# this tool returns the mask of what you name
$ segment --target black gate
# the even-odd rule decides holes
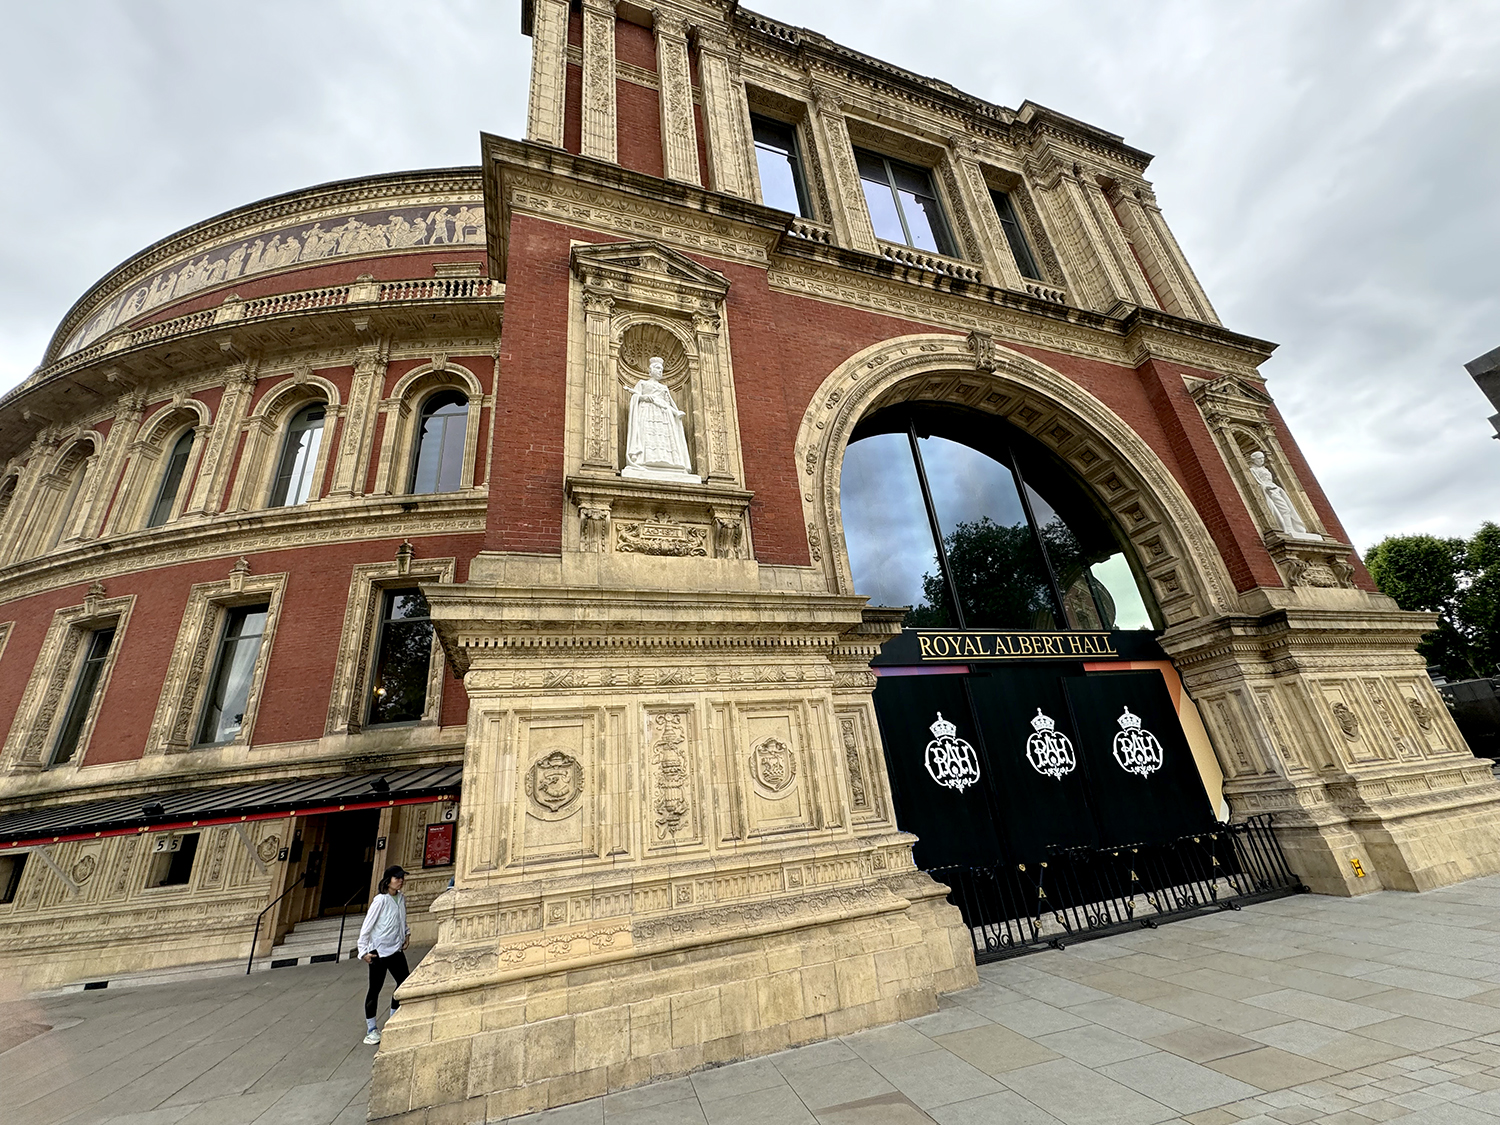
[[[883,669],[875,697],[899,825],[917,835],[916,864],[948,885],[971,930],[977,960],[991,960],[1042,946],[1139,927],[1303,890],[1269,828],[1269,816],[1229,826],[1217,821],[1160,671],[1087,671],[1083,662],[1050,661]]]

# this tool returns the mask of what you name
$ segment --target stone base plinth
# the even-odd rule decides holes
[[[917,871],[861,884],[655,917],[621,917],[553,927],[480,945],[439,944],[408,979],[375,1061],[369,1106],[371,1119],[406,1122],[480,1122],[586,1099],[635,1085],[916,1016],[936,1009],[938,994],[978,983],[969,938],[957,909],[945,902],[946,889]],[[449,933],[463,933],[466,920],[507,911],[504,904],[480,899],[456,905]]]

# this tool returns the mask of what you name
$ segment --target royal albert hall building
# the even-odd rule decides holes
[[[1432,621],[1378,594],[1257,373],[1274,345],[1222,327],[1143,178],[1150,158],[1115,135],[1029,102],[1010,110],[718,0],[524,0],[533,57],[526,140],[481,135],[479,166],[383,175],[320,186],[245,206],[165,238],[111,271],[67,313],[36,372],[0,401],[0,971],[10,990],[57,989],[232,960],[257,966],[337,954],[338,919],[361,912],[384,865],[404,864],[415,943],[428,946],[376,1056],[371,1116],[467,1122],[554,1104],[929,1011],[985,958],[1088,930],[1299,887],[1332,894],[1425,889],[1500,869],[1500,787],[1462,741],[1413,648]]]

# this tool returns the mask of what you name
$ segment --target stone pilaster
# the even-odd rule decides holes
[[[84,537],[90,538],[103,532],[116,491],[115,486],[120,477],[122,465],[139,431],[145,405],[145,397],[135,391],[121,397],[118,411],[115,416],[101,452],[98,478],[100,484],[89,506],[87,521],[84,525]]]
[[[583,68],[581,124],[581,150],[583,155],[611,162],[617,161],[617,104],[615,50],[615,0],[583,0]]]
[[[694,118],[686,23],[680,16],[658,9],[654,14],[662,140],[664,151],[665,178],[696,185],[701,184]]]
[[[329,497],[351,497],[363,493],[373,447],[379,404],[382,396],[388,350],[381,344],[372,344],[361,348],[358,352],[338,451],[333,469]]]
[[[569,8],[567,0],[534,0],[532,22],[532,62],[528,109],[527,140],[559,148],[563,146],[566,78],[566,55]]]
[[[957,203],[977,218],[981,237],[977,239],[979,253],[987,280],[997,286],[1018,291],[1023,290],[1023,282],[991,199],[988,186],[970,145],[965,145],[957,137],[950,147],[958,185],[963,198]]]
[[[183,510],[183,515],[214,515],[220,510],[244,420],[248,413],[256,379],[257,364],[254,360],[235,365],[228,373],[223,393],[204,452],[200,460],[192,494]]]
[[[590,469],[617,470],[620,466],[616,447],[618,443],[614,418],[616,403],[610,350],[611,338],[611,322],[615,299],[611,294],[586,289],[583,295],[585,371],[584,442],[583,466]]]
[[[870,253],[878,253],[878,247],[865,202],[844,117],[843,105],[836,92],[815,82],[813,86],[813,131],[823,167],[828,170],[827,180],[834,195],[833,223],[837,240],[842,245]]]
[[[1147,308],[1155,308],[1158,304],[1136,259],[1107,197],[1096,177],[1086,171],[1075,179],[1086,207],[1085,226],[1092,227],[1091,235],[1096,241],[1101,259],[1116,299]]]
[[[1143,227],[1152,233],[1155,244],[1159,247],[1164,267],[1174,276],[1177,289],[1183,294],[1185,315],[1216,324],[1221,322],[1165,220],[1150,189],[1142,186],[1129,194],[1129,204],[1143,221]]]
[[[711,188],[717,192],[752,199],[754,178],[750,166],[752,144],[749,132],[748,108],[732,42],[722,29],[699,26],[695,30],[707,141]]]
[[[718,316],[704,314],[694,317],[695,332],[705,404],[706,434],[704,463],[700,468],[707,480],[734,484],[739,479],[735,469],[733,444],[728,420],[735,405],[724,401],[726,393],[732,393],[732,385],[722,377],[719,368],[720,342],[720,320]]]

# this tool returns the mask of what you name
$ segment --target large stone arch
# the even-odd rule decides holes
[[[825,378],[804,414],[796,444],[798,478],[814,566],[821,566],[829,590],[853,594],[839,506],[840,473],[850,433],[861,418],[876,409],[907,400],[947,402],[991,413],[1029,433],[1068,465],[1116,519],[1132,543],[1169,627],[1232,611],[1236,601],[1228,574],[1201,518],[1176,479],[1142,438],[1106,405],[1060,373],[1031,358],[994,345],[991,370],[975,367],[975,353],[963,338],[942,333],[898,337],[869,347],[848,358]]]

